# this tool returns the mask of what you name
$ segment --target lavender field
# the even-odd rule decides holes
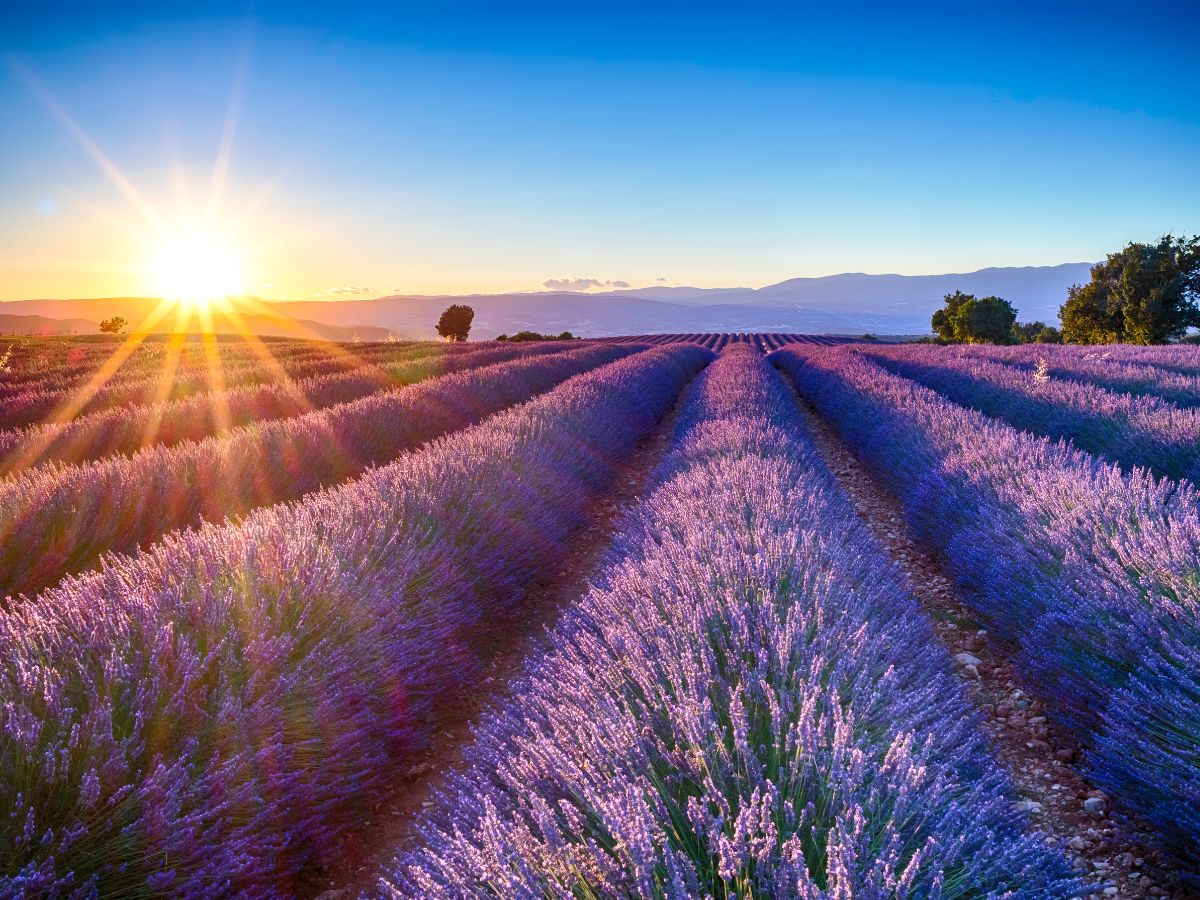
[[[789,334],[662,334],[566,341],[333,343],[295,340],[23,341],[0,354],[0,897],[570,897],[991,898],[1187,897],[1200,895],[1200,350],[1189,347],[932,346]]]

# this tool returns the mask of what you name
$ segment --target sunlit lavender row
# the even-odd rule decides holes
[[[469,352],[442,353],[434,344],[416,344],[390,361],[360,364],[350,371],[310,376],[291,381],[239,386],[221,391],[194,394],[175,401],[108,409],[61,423],[0,432],[0,471],[11,471],[50,460],[74,463],[116,454],[132,455],[150,444],[168,446],[187,440],[199,440],[249,423],[288,418],[443,374],[516,358],[571,349],[560,344],[512,346],[494,345]]]
[[[102,890],[106,895],[161,893],[184,896],[281,893],[300,868],[335,853],[337,834],[370,806],[437,721],[441,696],[477,673],[477,655],[461,633],[496,609],[517,604],[529,579],[554,566],[591,497],[611,484],[618,462],[660,420],[682,387],[711,357],[703,348],[681,346],[640,353],[569,380],[548,394],[331,491],[257,512],[243,523],[174,535],[140,558],[112,560],[101,572],[70,581],[17,611],[0,615],[0,640],[5,648],[0,681],[0,845],[16,849],[3,856],[0,895]],[[529,363],[536,372],[626,355],[599,348]]]
[[[0,397],[6,397],[18,386],[44,382],[58,388],[75,387],[103,369],[110,374],[105,384],[119,384],[153,377],[207,374],[217,367],[230,383],[236,383],[240,374],[255,376],[257,369],[293,372],[303,371],[324,372],[326,366],[339,365],[347,369],[362,360],[388,359],[416,348],[433,349],[446,354],[469,349],[431,341],[395,341],[347,344],[313,340],[264,338],[252,336],[179,335],[132,336],[121,342],[80,343],[75,341],[20,341],[4,344],[6,359],[0,383]]]
[[[545,897],[1073,897],[1079,894],[1064,858],[1040,836],[1029,833],[930,625],[810,444],[782,378],[750,347],[729,347],[693,387],[650,494],[629,516],[590,592],[566,613],[510,699],[482,724],[467,755],[470,765],[423,827],[423,846],[399,859],[384,891],[399,896],[540,898]]]
[[[1057,722],[1085,747],[1085,770],[1127,810],[1145,816],[1194,880],[1200,872],[1200,635],[1197,561],[1200,557],[1200,496],[1190,484],[1156,480],[1144,470],[1127,472],[1090,454],[1017,430],[890,373],[860,353],[849,350],[806,351],[789,348],[772,358],[793,377],[804,395],[903,502],[907,517],[920,536],[941,551],[945,564],[998,634],[1018,649],[1018,670],[1054,710]]]
[[[290,349],[246,343],[217,345],[221,350],[184,345],[184,349],[155,343],[153,352],[136,350],[112,371],[108,369],[127,350],[105,347],[106,355],[92,358],[75,377],[63,378],[52,374],[32,380],[16,381],[20,374],[7,372],[0,376],[0,428],[8,429],[36,424],[65,408],[77,416],[125,406],[164,402],[234,387],[278,383],[282,377],[310,377],[347,372],[371,362],[397,360],[415,353],[432,352],[447,356],[476,349],[464,346],[454,347],[429,343],[364,345],[349,351],[337,345]],[[11,348],[6,369],[26,354],[24,348]]]
[[[103,367],[114,368],[106,383],[145,379],[150,376],[162,377],[164,373],[187,375],[205,373],[217,364],[231,376],[244,367],[265,362],[264,356],[283,367],[346,357],[346,352],[340,346],[307,341],[190,339],[180,336],[139,342],[130,341],[116,348],[111,342],[85,343],[54,341],[3,343],[5,359],[4,371],[0,375],[0,398],[6,398],[24,389],[64,388],[75,387],[89,379]],[[114,367],[114,349],[124,358]]]
[[[506,362],[456,373],[285,420],[251,424],[223,436],[169,447],[150,447],[129,458],[118,456],[76,466],[40,468],[0,484],[0,595],[31,594],[54,583],[66,573],[82,571],[106,553],[133,551],[171,530],[242,514],[259,506],[290,500],[390,461],[399,453],[474,422],[595,366],[641,349],[639,345],[616,347],[599,344],[560,354],[545,346]],[[485,361],[495,352],[483,350]]]

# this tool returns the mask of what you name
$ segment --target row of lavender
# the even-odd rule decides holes
[[[595,585],[564,617],[510,700],[483,724],[468,755],[471,767],[441,800],[446,810],[424,823],[425,847],[398,860],[388,891],[398,896],[564,896],[979,897],[1073,898],[1079,891],[1061,854],[1023,831],[1024,824],[931,627],[811,446],[782,378],[753,350],[732,347],[706,371],[689,396],[671,450],[657,473],[652,493],[630,515]]]
[[[123,405],[150,405],[215,394],[227,388],[278,385],[287,379],[345,375],[373,363],[396,363],[416,355],[448,356],[477,349],[478,345],[420,342],[408,344],[385,343],[346,345],[307,341],[265,342],[250,337],[242,341],[151,343],[114,347],[108,344],[85,346],[66,361],[50,362],[40,370],[29,361],[47,355],[47,350],[21,350],[0,375],[0,430],[34,426],[66,411],[72,417],[109,411],[118,416]],[[849,339],[836,337],[786,334],[715,333],[680,335],[655,335],[601,340],[655,344],[688,341],[717,350],[729,343],[747,342],[766,352],[792,342],[839,343]]]
[[[602,344],[561,352],[545,345],[532,351],[518,348],[510,361],[472,368],[403,388],[389,390],[289,419],[248,424],[225,435],[168,447],[152,446],[130,457],[115,456],[84,464],[60,467],[50,464],[0,482],[0,596],[33,593],[57,582],[64,574],[82,571],[96,563],[102,554],[129,552],[147,545],[172,530],[237,516],[260,506],[292,500],[321,487],[339,483],[438,436],[457,430],[597,365],[643,349],[643,345],[612,346]]]
[[[1030,353],[1018,356],[993,348],[954,349],[926,346],[871,349],[868,355],[890,371],[916,381],[959,403],[1028,431],[1073,442],[1077,446],[1128,468],[1142,465],[1161,477],[1198,481],[1200,471],[1200,378],[1147,366],[1122,364],[1120,354],[1103,361],[1078,359],[1079,354],[1058,354],[1053,370],[1045,356],[1029,364]],[[1172,394],[1171,401],[1155,394],[1159,391]]]
[[[1161,348],[1123,346],[1109,347],[1087,347],[1022,345],[1013,347],[955,348],[950,352],[984,353],[991,359],[1013,365],[1031,373],[1094,385],[1108,390],[1163,399],[1182,407],[1200,407],[1200,348],[1179,347]]]
[[[0,409],[6,408],[10,399],[21,393],[33,394],[80,388],[102,372],[105,381],[115,386],[133,386],[152,377],[161,378],[164,372],[181,381],[209,378],[217,371],[236,383],[243,375],[251,379],[258,371],[276,371],[337,363],[350,356],[337,345],[302,342],[282,344],[257,344],[250,338],[237,342],[192,342],[185,339],[149,342],[133,336],[122,343],[93,345],[90,351],[71,355],[66,359],[39,366],[37,362],[45,357],[41,344],[6,348],[6,365],[0,375]]]
[[[765,353],[792,343],[813,344],[823,346],[852,342],[853,338],[825,335],[770,333],[698,333],[684,334],[671,334],[640,335],[603,339],[610,341],[630,341],[648,343],[654,345],[684,342],[696,343],[718,352],[728,345],[735,344],[747,344]]]
[[[516,358],[564,351],[564,344],[555,343],[518,345],[486,344],[466,352],[445,353],[438,344],[415,344],[388,360],[375,363],[360,361],[353,370],[236,387],[192,395],[173,401],[111,408],[58,423],[0,431],[0,473],[8,474],[45,461],[76,463],[118,454],[131,455],[151,445],[170,446],[188,440],[197,441],[250,423],[289,418],[439,375]]]
[[[340,353],[336,345],[305,341],[278,341],[269,339],[195,340],[181,336],[158,340],[145,340],[140,336],[129,337],[119,342],[84,343],[67,340],[36,340],[3,344],[5,363],[0,375],[0,397],[7,397],[22,385],[32,386],[40,382],[63,384],[73,380],[89,377],[117,357],[122,363],[113,373],[121,376],[141,377],[163,368],[165,363],[185,371],[211,368],[215,358],[225,367],[232,367],[269,354],[281,362]]]
[[[126,337],[118,342],[82,343],[69,340],[44,339],[0,345],[4,348],[5,364],[0,374],[0,397],[7,397],[20,385],[31,386],[38,383],[64,385],[88,379],[102,369],[109,370],[116,380],[135,380],[170,369],[184,375],[201,374],[216,368],[231,374],[245,367],[262,364],[287,368],[382,356],[419,342],[381,342],[346,344],[320,340],[263,338],[253,335],[220,336],[212,335],[176,335],[148,336],[139,334]]]
[[[0,399],[0,428],[14,428],[31,425],[67,414],[74,416],[130,405],[165,402],[241,386],[283,382],[289,379],[350,372],[371,362],[397,361],[415,352],[446,354],[470,351],[473,347],[432,342],[417,344],[384,344],[356,346],[351,351],[338,345],[317,345],[278,357],[246,351],[234,362],[225,357],[203,358],[195,365],[181,366],[170,353],[141,358],[132,369],[121,358],[122,350],[116,350],[101,366],[74,379],[51,378],[31,384],[13,385],[10,394]]]
[[[1018,430],[891,373],[864,354],[842,349],[808,352],[791,348],[774,355],[805,395],[902,500],[908,520],[922,537],[941,550],[947,565],[997,635],[1013,644],[1026,680],[1054,710],[1060,724],[1082,745],[1089,775],[1125,809],[1145,816],[1158,830],[1168,851],[1200,882],[1200,495],[1192,485],[1156,479],[1145,470],[1126,471],[1078,449]]]
[[[259,511],[243,523],[174,534],[142,557],[114,559],[100,572],[72,580],[0,619],[0,847],[0,896],[98,891],[108,895],[215,896],[288,893],[288,879],[309,863],[332,858],[339,832],[376,801],[390,778],[437,724],[442,697],[477,674],[478,659],[462,633],[496,610],[518,602],[531,579],[558,565],[565,542],[593,497],[612,481],[617,463],[662,417],[682,387],[712,356],[700,347],[671,347],[639,353],[570,380],[549,394],[331,491]],[[600,347],[525,364],[560,372],[565,360],[597,362],[635,351]],[[459,374],[441,380],[460,389],[440,395],[446,406],[475,407],[474,380]]]

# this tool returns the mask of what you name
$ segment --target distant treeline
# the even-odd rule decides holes
[[[933,312],[931,324],[936,337],[924,340],[939,343],[993,343],[1160,344],[1184,339],[1189,328],[1200,327],[1200,236],[1177,237],[1167,233],[1155,244],[1131,243],[1092,268],[1089,284],[1072,286],[1060,310],[1061,330],[1040,322],[1018,323],[1016,309],[1005,299],[993,296],[979,298],[959,291],[944,296],[944,307]]]
[[[506,334],[499,335],[495,340],[509,342],[540,341],[557,341],[576,340],[580,339],[569,331],[565,331],[557,335],[548,335],[526,330],[522,331],[510,336]]]

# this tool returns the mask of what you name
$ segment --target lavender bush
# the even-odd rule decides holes
[[[1024,433],[886,371],[859,353],[844,350],[810,351],[788,349],[772,357],[904,504],[906,516],[919,535],[941,551],[946,565],[996,634],[1019,648],[1018,669],[1056,713],[1057,721],[1087,748],[1086,762],[1093,779],[1128,809],[1145,815],[1159,830],[1169,851],[1195,876],[1200,870],[1200,832],[1180,808],[1200,798],[1200,699],[1192,666],[1200,640],[1197,561],[1200,557],[1200,496],[1191,485],[1157,480],[1144,470],[1125,472],[1075,448]]]
[[[497,609],[519,603],[530,579],[555,567],[591,499],[610,484],[617,464],[664,414],[682,386],[712,357],[700,347],[678,346],[638,354],[569,380],[549,394],[332,490],[258,511],[242,523],[175,534],[136,559],[120,558],[0,618],[0,848],[0,893],[211,896],[283,894],[296,871],[335,852],[337,834],[378,799],[382,788],[436,724],[440,697],[478,674],[478,659],[461,634]],[[597,348],[528,363],[538,369],[598,359],[582,353],[621,354]]]
[[[440,800],[446,811],[424,825],[425,847],[399,860],[383,890],[396,896],[541,898],[546,897],[1073,897],[1078,893],[1062,856],[1022,830],[1024,824],[927,620],[810,445],[780,379],[749,346],[733,346],[694,387],[652,492],[629,517],[595,585],[578,605],[568,610],[512,698],[485,721],[468,753],[470,768]]]

